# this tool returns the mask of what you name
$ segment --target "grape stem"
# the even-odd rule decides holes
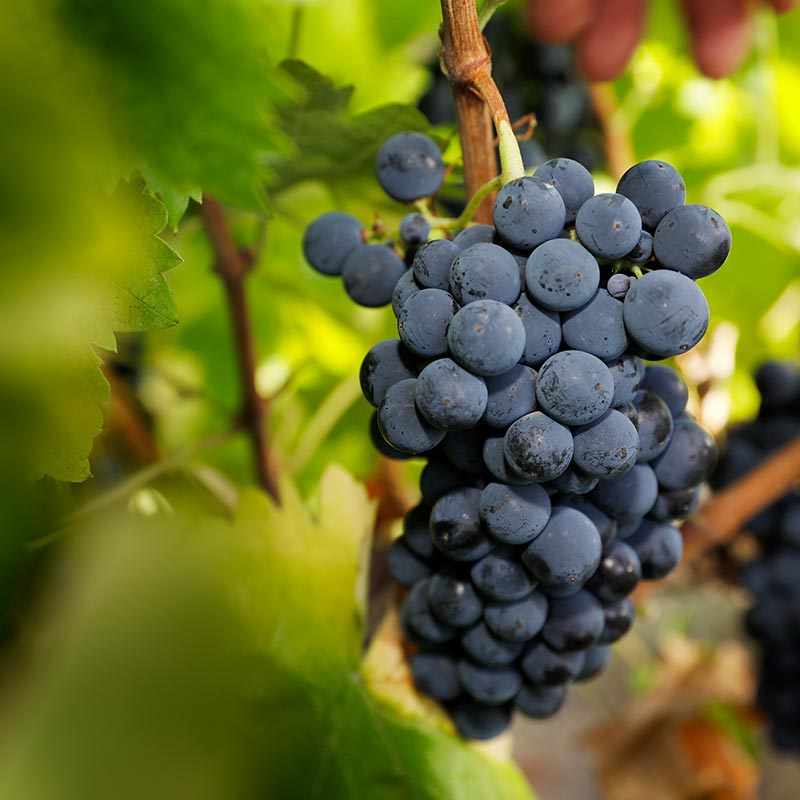
[[[492,130],[493,123],[498,136],[503,182],[522,177],[524,170],[519,148],[504,101],[491,75],[491,55],[481,31],[475,0],[441,0],[443,22],[442,37],[444,48],[443,66],[453,89],[459,133],[464,161],[466,195],[470,197],[495,176],[496,168]],[[476,209],[475,217],[478,221],[491,222],[491,196],[487,195]]]
[[[252,261],[247,252],[239,248],[234,240],[223,209],[219,202],[209,196],[203,196],[202,215],[215,258],[215,269],[223,283],[233,327],[234,337],[239,366],[242,395],[241,422],[251,441],[255,468],[259,484],[275,501],[279,503],[279,484],[277,470],[267,436],[268,409],[266,401],[257,391],[255,380],[256,360],[255,341],[245,288],[245,283]]]
[[[483,31],[489,22],[497,9],[506,4],[507,0],[485,0],[478,13],[479,28]]]
[[[800,436],[792,441],[742,478],[717,494],[700,508],[682,527],[684,543],[684,559],[688,561],[712,547],[729,542],[751,518],[786,494],[800,478]]]
[[[478,209],[486,198],[498,190],[505,182],[502,176],[496,176],[484,184],[475,191],[459,217],[454,218],[438,217],[431,215],[427,207],[418,204],[417,209],[425,216],[432,228],[443,230],[454,233],[463,230],[476,215]]]

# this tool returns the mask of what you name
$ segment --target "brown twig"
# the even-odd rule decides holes
[[[255,466],[259,484],[274,500],[279,501],[279,482],[266,431],[268,415],[267,404],[257,391],[255,381],[256,356],[254,338],[245,289],[245,281],[251,265],[245,254],[238,248],[233,238],[221,205],[211,197],[205,196],[202,206],[203,219],[215,254],[215,268],[225,287],[234,333],[237,356],[239,361],[242,398],[241,421],[251,440]]]
[[[444,49],[444,67],[453,89],[454,101],[464,163],[465,190],[468,197],[497,174],[497,166],[493,140],[492,113],[508,116],[503,101],[491,76],[491,64],[490,55],[480,29],[476,7],[474,0],[441,0],[443,21],[442,38]],[[481,222],[491,222],[491,204],[494,200],[491,195],[481,205],[474,218]]]
[[[684,559],[689,560],[714,546],[728,542],[738,533],[749,519],[787,493],[800,478],[800,437],[798,437],[745,476],[719,493],[709,501],[690,519],[682,527],[684,542]]]

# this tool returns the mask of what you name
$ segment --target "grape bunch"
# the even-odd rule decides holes
[[[684,184],[674,168],[656,160],[634,165],[620,181],[617,193],[595,195],[592,175],[576,161],[558,158],[501,187],[493,206],[493,224],[472,224],[452,238],[425,239],[430,233],[421,214],[407,215],[399,228],[407,259],[389,242],[369,244],[359,220],[339,212],[326,213],[307,228],[303,247],[310,265],[327,275],[341,274],[346,292],[359,304],[393,306],[399,338],[378,342],[366,355],[359,374],[365,399],[376,409],[370,428],[376,448],[390,458],[427,457],[420,481],[422,501],[406,515],[402,535],[390,546],[389,565],[396,582],[409,590],[399,615],[405,636],[418,649],[410,664],[417,688],[445,705],[463,736],[480,739],[497,735],[508,725],[514,708],[533,718],[551,717],[564,702],[568,684],[597,676],[610,659],[610,645],[626,633],[635,617],[630,595],[640,579],[662,579],[680,562],[683,540],[673,521],[688,516],[697,505],[700,487],[717,460],[714,440],[685,410],[688,388],[671,366],[644,363],[685,352],[699,342],[709,323],[708,305],[695,280],[719,269],[731,245],[727,225],[711,208],[684,204]],[[400,134],[384,143],[377,160],[378,181],[390,196],[409,202],[436,191],[445,171],[432,140],[419,134]]]
[[[747,523],[746,528],[755,536],[759,546],[759,555],[745,565],[741,574],[742,582],[755,602],[746,617],[746,629],[760,646],[760,675],[757,702],[771,720],[771,738],[778,749],[800,753],[800,495],[792,491]],[[756,383],[761,395],[761,407],[756,419],[729,430],[725,449],[712,479],[715,486],[722,487],[742,477],[775,450],[800,435],[800,367],[786,362],[765,362],[756,373]]]

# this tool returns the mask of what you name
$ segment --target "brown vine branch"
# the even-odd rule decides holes
[[[259,484],[275,501],[279,501],[279,482],[266,431],[268,412],[266,401],[258,394],[255,382],[256,359],[254,338],[245,289],[245,282],[251,263],[246,254],[237,247],[230,230],[222,206],[212,198],[207,196],[203,198],[202,213],[205,225],[215,256],[215,269],[224,284],[233,327],[236,351],[239,363],[242,395],[241,421],[251,440],[255,468]]]
[[[492,120],[497,124],[501,118],[509,121],[502,98],[491,76],[491,57],[480,28],[475,0],[441,0],[443,22],[442,37],[444,48],[444,67],[452,87],[464,164],[465,188],[468,197],[498,174],[493,140],[494,136]],[[474,218],[481,222],[491,222],[491,204],[494,199],[490,196],[481,204]]]
[[[691,518],[682,527],[684,543],[684,559],[689,560],[714,546],[728,542],[741,530],[747,521],[787,493],[800,478],[800,436],[786,445],[779,451],[738,481],[720,492],[710,500]]]

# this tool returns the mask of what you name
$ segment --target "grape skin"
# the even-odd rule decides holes
[[[554,186],[537,177],[523,177],[511,181],[500,189],[493,205],[493,220],[495,228],[504,241],[516,248],[529,250],[560,234],[566,222],[566,210],[561,196]]]
[[[448,352],[447,332],[453,318],[459,309],[458,305],[450,294],[438,289],[424,289],[407,298],[401,309],[397,322],[398,335],[405,346],[414,354],[422,358],[431,358],[444,355]]]
[[[642,221],[636,206],[627,198],[619,194],[606,193],[596,195],[585,202],[577,213],[575,227],[578,238],[585,248],[598,258],[611,260],[621,258],[631,251],[639,241],[642,230]]]
[[[513,469],[537,482],[552,481],[568,467],[573,453],[573,441],[569,429],[555,421],[542,412],[537,411],[520,418],[511,425],[506,433],[504,441],[504,451],[509,463]]]
[[[565,219],[566,225],[574,222],[578,211],[585,201],[594,195],[594,182],[590,173],[583,165],[576,161],[566,158],[558,158],[547,161],[535,170],[534,176],[540,178],[550,185],[554,186],[561,196],[564,203],[566,215]]]
[[[486,409],[488,394],[485,382],[481,377],[472,374],[447,357],[428,364],[420,374],[415,387],[415,400],[420,414],[434,427],[447,431],[467,430],[477,424],[483,416]]]
[[[630,338],[643,349],[657,357],[665,358],[686,352],[695,346],[704,335],[708,327],[710,316],[708,304],[702,291],[691,279],[680,273],[661,270],[646,274],[631,285],[623,303],[623,318]]]
[[[525,278],[527,289],[534,301],[545,308],[558,311],[567,311],[579,308],[588,302],[598,289],[600,277],[599,267],[596,261],[588,251],[578,243],[567,239],[555,239],[546,242],[535,249],[531,254],[526,265]]]
[[[519,268],[515,259],[506,249],[494,244],[477,243],[466,249],[452,262],[449,281],[452,294],[461,305],[484,299],[491,299],[510,305],[516,302],[520,295],[521,287]]]
[[[537,373],[529,367],[519,364],[500,376],[488,377],[485,380],[488,391],[488,399],[483,421],[488,425],[496,428],[505,428],[521,417],[536,410],[536,385]]]
[[[573,432],[574,458],[576,466],[588,475],[603,479],[611,478],[624,474],[633,466],[638,455],[639,445],[638,434],[632,422],[623,414],[615,410],[611,410],[598,420],[587,425],[575,428]]]
[[[453,262],[460,253],[460,249],[455,243],[445,239],[438,239],[426,243],[416,252],[412,264],[413,275],[418,285],[423,288],[433,288],[445,291],[450,291],[450,269]]]
[[[520,319],[509,306],[494,300],[477,300],[460,309],[451,322],[448,332],[448,344],[453,358],[467,370],[481,376],[499,375],[509,370],[519,361],[525,346],[525,331]]]
[[[604,361],[616,359],[624,353],[628,345],[628,340],[623,320],[623,306],[621,302],[610,295],[607,290],[600,288],[589,302],[578,309],[564,313],[562,320],[562,333],[564,344],[573,349],[589,353]]]
[[[443,183],[445,170],[440,151],[433,140],[423,134],[416,132],[397,133],[384,142],[376,157],[376,174],[381,187],[392,198],[400,202],[409,202],[436,194]]]
[[[367,307],[378,307],[386,305],[391,302],[396,283],[406,272],[405,264],[391,248],[382,244],[369,244],[352,250],[345,260],[342,267],[342,277],[345,291],[358,304]]]
[[[670,164],[657,160],[647,160],[634,165],[623,174],[617,186],[617,193],[631,200],[640,214],[643,226],[650,231],[654,231],[662,218],[675,207],[683,205],[686,197],[686,190],[684,182],[678,171]]]
[[[393,385],[401,380],[417,377],[417,360],[406,350],[402,343],[395,339],[380,341],[370,349],[364,359],[361,366],[359,376],[362,393],[369,403],[375,408],[379,407],[385,396],[387,390]]]
[[[388,389],[378,411],[378,425],[385,440],[394,448],[404,453],[417,454],[431,450],[443,440],[445,432],[434,428],[419,415],[415,402],[416,379],[407,379],[398,382]]]
[[[520,359],[521,363],[530,367],[538,367],[549,357],[558,351],[562,340],[562,331],[559,312],[553,310],[540,307],[532,302],[526,295],[522,294],[514,309],[522,323],[525,335],[525,345]]]
[[[523,643],[531,639],[541,631],[548,614],[548,601],[543,595],[536,591],[532,591],[529,595],[521,599],[500,603],[488,603],[484,611],[484,620],[488,628],[497,636],[503,640]]]
[[[510,486],[499,483],[490,483],[482,491],[479,506],[479,514],[490,534],[498,541],[511,545],[523,544],[531,541],[544,529],[550,517],[551,509],[551,502],[546,492],[539,485]]]
[[[361,222],[348,213],[333,210],[318,217],[305,229],[302,244],[304,256],[310,265],[319,273],[329,276],[340,275],[347,256],[354,250],[364,244],[365,232]]]

